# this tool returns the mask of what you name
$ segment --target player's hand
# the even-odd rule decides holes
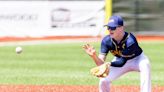
[[[87,54],[91,56],[96,55],[96,51],[93,46],[89,45],[91,44],[87,44],[83,46],[83,48]]]

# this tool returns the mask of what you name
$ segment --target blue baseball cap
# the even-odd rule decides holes
[[[112,15],[114,16],[111,16],[107,25],[103,25],[108,27],[111,28],[115,28],[119,26],[123,26],[123,18],[122,17],[117,15]]]

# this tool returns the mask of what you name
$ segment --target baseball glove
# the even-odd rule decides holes
[[[103,78],[107,76],[109,73],[109,68],[110,70],[109,66],[110,68],[110,63],[108,62],[109,63],[105,63],[99,66],[95,67],[90,70],[91,74],[99,78]]]

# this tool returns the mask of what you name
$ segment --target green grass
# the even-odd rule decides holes
[[[82,45],[86,43],[57,43],[59,44],[55,44],[33,45],[28,45],[22,46],[23,50],[23,53],[19,54],[15,54],[15,47],[17,46],[1,46],[0,49],[1,53],[0,54],[0,84],[32,84],[37,85],[35,84],[42,85],[56,84],[63,85],[97,85],[99,79],[92,76],[89,72],[90,68],[94,67],[95,65],[91,58],[83,51],[82,46]],[[164,42],[143,42],[145,43],[140,43],[140,46],[144,49],[145,55],[146,53],[149,57],[151,61],[152,73],[152,81],[153,85],[163,85],[164,87],[164,56],[163,58],[164,52]],[[133,72],[125,75],[124,75],[117,80],[113,82],[113,84],[118,85],[139,85],[139,73],[135,72]],[[99,43],[92,43],[90,44],[94,45],[97,50],[98,53],[100,45]],[[112,59],[111,54],[107,59],[107,60],[111,60]]]

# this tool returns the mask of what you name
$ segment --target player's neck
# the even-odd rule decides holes
[[[125,34],[125,32],[121,31],[123,32],[119,34],[121,35],[118,36],[118,38],[114,39],[118,42],[116,43],[120,43],[120,42],[123,38]]]

